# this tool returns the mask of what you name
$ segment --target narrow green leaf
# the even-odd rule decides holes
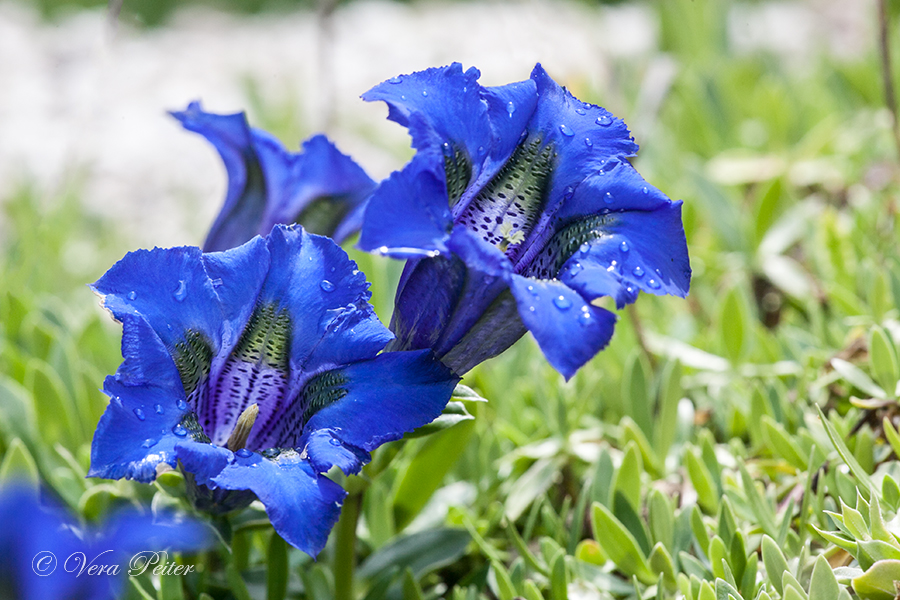
[[[863,371],[851,363],[839,358],[832,358],[831,363],[836,372],[846,381],[868,396],[880,399],[887,399],[887,393],[879,386]]]
[[[491,570],[496,581],[497,593],[499,600],[513,600],[516,595],[516,591],[511,580],[509,573],[501,563],[495,561],[491,563]]]
[[[424,600],[424,595],[421,587],[417,581],[411,569],[407,567],[404,573],[403,580],[403,596],[404,600]]]
[[[884,432],[887,440],[896,457],[900,457],[900,435],[891,422],[888,416],[884,416],[882,423]]]
[[[785,460],[798,470],[802,470],[806,468],[806,460],[800,447],[791,435],[789,435],[782,425],[776,422],[771,417],[763,416],[762,421],[764,438],[775,455]]]
[[[531,580],[526,580],[524,586],[524,595],[525,600],[544,600],[544,599],[539,589],[535,583]]]
[[[869,343],[869,356],[874,378],[880,388],[891,394],[894,390],[900,377],[900,370],[895,347],[888,335],[880,326],[876,325],[871,328]]]
[[[655,573],[662,575],[664,584],[669,591],[674,591],[677,586],[675,575],[675,568],[671,557],[665,546],[657,542],[651,551],[648,560],[649,568]]]
[[[684,453],[684,464],[687,469],[689,477],[698,497],[698,501],[701,507],[709,514],[714,514],[718,508],[718,496],[713,479],[709,471],[697,456],[693,448],[687,447]]]
[[[713,574],[718,578],[725,578],[725,573],[723,567],[723,563],[727,563],[728,557],[728,552],[722,539],[718,536],[713,536],[707,553],[709,557]]]
[[[832,570],[829,564],[823,555],[819,555],[816,560],[812,572],[809,589],[809,596],[817,600],[838,600],[840,588]]]
[[[722,346],[726,357],[733,366],[740,363],[746,353],[748,320],[747,311],[739,287],[735,286],[727,292],[720,306],[719,319],[719,328],[722,338]]]
[[[660,377],[658,408],[656,420],[654,427],[654,449],[659,461],[664,462],[675,439],[677,431],[677,421],[678,404],[683,395],[683,389],[681,384],[682,374],[681,363],[677,360],[669,360],[665,366]]]
[[[816,407],[823,425],[833,446],[858,481],[859,487],[868,490],[872,489],[872,483],[870,477],[856,460],[830,421],[825,416],[818,404]]]
[[[889,475],[885,474],[885,475],[882,481],[882,497],[890,510],[895,511],[900,507],[900,485]]]
[[[650,492],[647,500],[648,514],[648,519],[652,538],[655,543],[661,543],[668,549],[672,550],[674,541],[674,510],[668,497],[659,490],[654,487]]]
[[[576,559],[599,566],[603,566],[608,559],[599,544],[593,540],[587,539],[581,541],[577,546],[574,555]]]
[[[640,477],[643,470],[643,464],[637,446],[634,442],[629,442],[626,447],[622,462],[615,476],[613,488],[614,492],[620,492],[628,501],[636,512],[640,507],[640,500],[641,484]]]
[[[698,600],[718,600],[715,592],[713,588],[707,581],[703,581],[701,585],[700,591],[698,596]]]
[[[764,496],[757,487],[755,482],[749,474],[744,463],[740,462],[740,467],[741,481],[745,496],[750,507],[757,520],[757,524],[762,527],[764,533],[770,536],[776,536],[775,514],[774,511],[766,501]]]
[[[552,562],[550,580],[551,600],[568,600],[567,590],[568,582],[565,560],[565,553],[560,551]]]
[[[562,465],[562,458],[556,456],[538,459],[524,474],[515,481],[507,496],[505,507],[507,517],[514,521],[540,496],[544,494],[554,483],[559,475],[559,471]]]
[[[613,515],[606,507],[595,502],[592,506],[592,522],[594,537],[604,551],[622,572],[629,576],[634,575],[638,577],[642,583],[649,585],[655,582],[656,576],[649,568],[636,540],[631,534]]]
[[[782,552],[773,539],[767,535],[764,535],[761,544],[763,561],[766,569],[766,574],[769,581],[775,588],[779,594],[783,594],[783,574],[789,571],[787,562]]]
[[[900,560],[883,560],[876,563],[866,570],[864,574],[853,579],[852,586],[857,595],[864,600],[894,600],[897,594],[897,590],[895,582],[900,581]]]
[[[289,576],[288,553],[288,545],[277,532],[272,532],[269,542],[267,553],[266,585],[267,595],[267,600],[283,600],[286,595]]]
[[[630,355],[626,363],[622,381],[622,395],[626,414],[634,420],[647,438],[651,438],[653,434],[652,427],[652,418],[653,410],[651,394],[651,370],[640,350],[636,348]]]
[[[691,528],[698,545],[702,552],[707,552],[710,543],[710,539],[699,508],[695,505],[691,510]]]

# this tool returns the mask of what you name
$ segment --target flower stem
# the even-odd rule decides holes
[[[335,581],[335,600],[353,600],[356,539],[356,534],[364,492],[364,488],[349,493],[343,504],[342,510],[337,526],[337,534],[333,573]]]

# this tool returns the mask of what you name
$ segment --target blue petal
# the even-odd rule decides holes
[[[345,382],[341,385],[346,391],[346,395],[329,405],[318,410],[306,424],[300,446],[305,447],[314,463],[320,466],[338,464],[331,460],[332,454],[312,456],[323,448],[322,444],[306,445],[316,430],[330,430],[329,434],[350,447],[370,452],[383,443],[401,438],[403,434],[430,422],[441,414],[459,378],[437,360],[429,350],[410,352],[389,352],[380,355],[373,360],[348,365],[339,371]]]
[[[290,363],[292,374],[298,377],[321,369],[372,358],[393,336],[379,321],[368,301],[371,295],[365,277],[341,248],[328,238],[308,234],[300,228],[277,226],[267,239],[271,260],[271,267],[260,296],[260,302],[275,304],[288,310],[291,318]]]
[[[534,337],[550,364],[568,379],[583,365],[607,345],[613,333],[616,318],[615,314],[586,302],[578,293],[558,281],[538,280],[514,275],[511,279],[511,290],[517,302],[521,319]]]
[[[604,227],[604,235],[591,242],[567,261],[560,274],[561,281],[590,299],[606,295],[614,297],[619,308],[636,300],[638,289],[657,295],[668,294],[685,297],[689,290],[691,271],[681,217],[681,201],[667,203],[652,211],[635,211],[610,214],[610,223]]]
[[[448,66],[436,68],[395,77],[374,87],[361,96],[366,101],[384,101],[389,107],[388,118],[410,129],[414,147],[420,150],[427,150],[440,158],[442,143],[449,142],[464,148],[470,160],[480,163],[490,146],[492,137],[486,106],[481,97],[482,88],[477,81],[481,73],[473,67],[464,72],[460,63],[454,63]]]
[[[91,466],[88,476],[115,479],[123,477],[147,483],[155,479],[157,465],[165,463],[172,467],[176,467],[175,445],[189,440],[188,433],[179,425],[189,411],[181,384],[165,388],[153,385],[128,386],[119,382],[113,377],[107,377],[103,390],[110,398],[110,402],[98,425],[91,448]],[[178,436],[176,431],[186,433]]]
[[[174,448],[177,458],[181,463],[184,470],[193,475],[196,483],[200,485],[205,485],[214,487],[213,478],[220,474],[235,458],[234,453],[226,448],[207,443],[178,443]]]
[[[402,171],[395,172],[377,188],[368,202],[365,212],[359,244],[360,248],[367,251],[377,251],[400,258],[415,256],[427,256],[446,251],[445,241],[452,225],[446,186],[442,175],[429,167],[430,159],[417,155]]]
[[[521,140],[521,136],[532,117],[538,101],[537,90],[534,80],[529,79],[524,81],[508,84],[503,86],[483,88],[483,97],[488,102],[490,119],[494,134],[492,142],[491,157],[498,161],[505,161],[512,153]]]
[[[201,251],[193,246],[168,249],[139,250],[129,253],[106,272],[91,288],[104,297],[103,305],[120,321],[127,314],[138,314],[144,317],[170,351],[189,329],[203,332],[215,348],[219,347],[223,317],[216,294],[200,258]]]
[[[314,470],[321,473],[327,472],[333,466],[337,466],[346,474],[354,474],[359,472],[363,465],[370,461],[371,457],[369,453],[354,446],[343,443],[338,432],[330,429],[319,429],[310,432],[306,439],[305,451]]]
[[[171,113],[187,129],[201,134],[217,149],[225,165],[228,178],[228,186],[225,202],[211,229],[204,246],[206,250],[222,250],[236,246],[252,238],[257,232],[265,211],[267,202],[267,190],[266,179],[245,114],[218,115],[204,112],[198,102],[192,102],[185,111]],[[283,159],[279,164],[270,163],[270,170],[286,172],[288,166]],[[265,152],[270,159],[277,157],[277,150],[269,143],[270,152]]]
[[[223,252],[206,253],[202,255],[202,262],[221,307],[222,317],[224,321],[222,348],[229,349],[236,343],[255,306],[257,298],[270,267],[270,258],[266,242],[263,238],[257,237],[242,245]]]
[[[280,181],[269,179],[269,207],[258,233],[265,235],[277,224],[287,224],[298,222],[311,232],[331,236],[343,218],[366,199],[376,185],[363,169],[348,156],[342,153],[324,135],[316,135],[303,143],[302,153],[293,157],[290,172]],[[321,207],[330,214],[324,216],[321,223],[308,221],[312,217],[305,211],[317,202],[332,202],[330,206]],[[342,237],[352,233],[352,227],[343,227]]]
[[[123,326],[121,349],[124,360],[118,369],[115,376],[116,380],[127,386],[136,386],[148,384],[167,389],[176,390],[182,386],[180,376],[169,352],[156,333],[142,316],[124,313],[121,318]]]
[[[339,517],[341,503],[346,494],[340,486],[315,472],[307,461],[294,451],[287,451],[270,460],[252,452],[246,457],[237,456],[224,449],[218,449],[219,455],[227,453],[228,463],[219,473],[210,479],[209,484],[230,490],[252,490],[263,504],[275,530],[288,542],[311,556],[315,557],[325,545],[329,533]],[[186,448],[179,448],[179,457],[188,470],[197,469],[208,456],[206,451],[196,454]]]

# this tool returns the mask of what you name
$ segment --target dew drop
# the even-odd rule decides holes
[[[164,410],[161,404],[156,404],[154,408],[155,408],[155,412],[160,415],[164,414]]]
[[[606,127],[612,124],[612,119],[607,115],[601,115],[596,119],[596,123],[601,126]]]
[[[536,311],[535,306],[529,306],[529,311],[533,313]]]
[[[215,278],[210,281],[210,282],[214,288],[218,288],[222,286],[224,281],[220,278]]]
[[[145,416],[144,411],[140,408],[135,408],[133,411],[135,415],[140,421],[144,421],[146,417]]]
[[[127,295],[128,300],[134,301],[137,297],[137,293],[134,291],[130,291]]]
[[[479,156],[483,156],[485,153],[485,149],[483,146],[479,146],[477,150]]]
[[[564,296],[560,295],[553,299],[553,304],[560,310],[568,310],[572,305],[571,301]]]
[[[607,192],[604,196],[604,200],[607,204],[611,204],[612,203],[614,199],[612,194],[610,193],[612,192]]]
[[[427,89],[422,91],[422,96],[425,97],[429,96],[428,95]]]
[[[342,445],[340,440],[339,440],[335,438],[330,438],[329,443],[333,446],[338,447]]]
[[[445,142],[442,145],[442,149],[445,156],[450,156],[452,152],[451,153],[451,148],[449,143]]]
[[[326,292],[331,292],[335,289],[335,285],[331,282],[328,280],[321,280],[320,285],[321,289]]]
[[[180,279],[178,287],[174,292],[174,296],[177,301],[183,301],[187,293],[186,281]]]
[[[387,80],[389,84],[400,84],[402,81],[402,77],[398,76],[394,76]]]
[[[157,440],[152,439],[148,438],[142,443],[142,447],[146,448],[150,448],[156,445],[157,444]]]
[[[583,108],[575,108],[575,113],[579,115],[583,115],[587,113],[586,112]]]
[[[532,285],[528,285],[526,289],[529,292],[536,298],[540,298],[540,294],[538,290]]]
[[[235,452],[235,455],[241,458],[248,458],[252,456],[253,454],[252,452],[245,448],[241,448]]]
[[[511,117],[515,111],[516,108],[514,102],[510,101],[509,101],[506,108],[509,115]]]
[[[574,132],[568,127],[564,124],[561,124],[559,127],[560,131],[563,135],[567,137],[571,137],[574,136]]]
[[[644,274],[644,270],[639,266],[635,266],[632,272],[634,276],[638,278],[642,278]]]
[[[406,100],[406,96],[405,95],[401,95],[401,100]]]
[[[571,199],[574,195],[575,188],[572,186],[567,186],[565,189],[564,199],[567,200]]]
[[[648,280],[647,285],[652,289],[659,289],[660,287],[660,283],[655,279],[652,278]]]
[[[633,293],[634,290],[632,286],[628,286],[626,289],[626,292],[630,294]]]
[[[589,253],[590,249],[590,244],[587,242],[583,242],[580,247],[579,250],[582,255],[586,255]]]
[[[578,318],[579,323],[583,326],[586,326],[590,324],[592,316],[587,307],[588,306],[584,306],[581,313]]]
[[[588,137],[587,136],[584,140],[585,145],[589,148],[590,148],[594,145],[593,144],[592,140]]]
[[[187,410],[188,406],[187,402],[183,399],[179,397],[176,401],[176,406],[180,411],[184,411]]]
[[[187,435],[187,430],[180,424],[178,424],[173,427],[172,431],[176,436],[183,437]]]
[[[643,194],[648,194],[649,192],[648,187],[644,186],[642,189]]]
[[[620,251],[624,253],[628,253],[630,249],[628,244],[626,241],[622,241],[620,245]]]
[[[575,261],[571,266],[568,271],[570,276],[575,276],[583,270],[583,267],[579,261]]]

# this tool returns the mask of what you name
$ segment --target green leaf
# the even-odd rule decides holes
[[[603,566],[607,562],[608,558],[598,543],[594,540],[586,539],[578,543],[574,555],[576,559],[599,566]]]
[[[874,325],[871,330],[869,344],[869,356],[874,378],[880,388],[890,393],[894,391],[900,376],[900,370],[895,347],[888,335],[880,326]]]
[[[505,504],[506,515],[511,520],[515,521],[531,505],[534,500],[545,493],[556,481],[564,459],[557,456],[537,460],[524,474],[515,481],[508,494]]]
[[[840,588],[832,570],[828,562],[823,555],[819,555],[816,560],[812,572],[809,589],[809,596],[817,600],[837,600],[840,592]]]
[[[622,462],[615,476],[613,490],[622,494],[636,511],[640,508],[641,474],[643,471],[643,464],[637,446],[634,442],[629,442],[626,446]]]
[[[25,387],[31,391],[34,401],[36,421],[40,424],[39,432],[45,443],[51,447],[58,442],[70,448],[75,448],[82,437],[79,422],[74,413],[73,403],[68,399],[64,385],[59,377],[50,366],[38,359],[31,359],[27,365]]]
[[[648,520],[653,541],[657,543],[661,543],[668,549],[672,549],[674,541],[674,510],[668,497],[659,490],[653,487],[650,492],[647,500],[648,514]]]
[[[872,483],[870,477],[856,460],[830,421],[825,416],[818,404],[816,407],[822,423],[833,446],[858,481],[859,487],[868,490],[872,490]]]
[[[755,482],[750,476],[743,462],[740,462],[740,470],[742,487],[748,503],[753,513],[757,520],[757,524],[762,527],[764,533],[771,536],[776,535],[775,515],[774,511],[766,501],[764,496],[757,487]]]
[[[403,594],[404,600],[424,600],[424,595],[421,587],[413,574],[411,569],[407,567],[404,573],[403,582]]]
[[[787,562],[782,552],[773,539],[767,535],[764,535],[761,544],[763,561],[766,569],[767,577],[771,585],[773,585],[779,594],[783,594],[783,574],[789,571]]]
[[[488,400],[476,392],[472,388],[460,383],[455,387],[450,400],[459,400],[488,403]]]
[[[681,363],[677,360],[671,360],[666,364],[660,377],[658,412],[654,428],[654,449],[659,461],[664,461],[676,437],[678,421],[677,416],[678,404],[683,395],[683,389],[681,384],[682,374]]]
[[[734,286],[726,294],[720,307],[719,318],[719,328],[722,338],[722,346],[726,357],[733,366],[740,363],[746,353],[748,321],[747,310],[739,286]]]
[[[710,543],[710,539],[699,508],[695,505],[691,510],[691,528],[698,545],[703,550],[701,551],[706,552]]]
[[[650,391],[651,387],[651,370],[640,350],[636,348],[630,355],[626,363],[622,381],[622,395],[626,414],[634,420],[647,438],[652,437],[652,417],[653,409]]]
[[[655,573],[662,575],[664,584],[669,591],[674,591],[678,585],[675,576],[675,569],[673,561],[670,554],[662,544],[657,542],[651,551],[648,560],[649,568]]]
[[[441,484],[445,476],[453,466],[465,449],[474,431],[474,421],[465,421],[456,426],[438,433],[421,442],[422,444],[412,461],[399,479],[394,496],[394,517],[397,530],[400,531],[414,519]]]
[[[289,577],[288,550],[288,545],[277,532],[272,532],[268,545],[267,556],[266,583],[267,600],[283,600],[286,596]]]
[[[805,470],[807,466],[807,462],[800,447],[796,442],[793,437],[789,435],[782,425],[774,421],[771,417],[763,416],[762,421],[764,438],[777,456],[785,460],[798,470]]]
[[[608,509],[599,503],[593,503],[592,508],[592,522],[594,538],[610,558],[623,573],[629,576],[634,575],[644,584],[649,585],[655,582],[656,576],[650,569],[635,539],[627,529],[622,525]]]
[[[862,575],[852,579],[852,586],[857,595],[864,600],[894,600],[898,592],[895,582],[900,581],[900,560],[883,560],[875,563]]]
[[[491,563],[491,570],[496,581],[497,593],[499,600],[513,600],[516,595],[516,591],[511,580],[509,573],[501,563],[495,561]]]
[[[544,600],[544,599],[539,589],[535,583],[530,580],[526,580],[524,586],[524,596],[525,600]]]
[[[470,414],[463,403],[458,401],[449,401],[439,416],[429,423],[418,428],[404,436],[405,439],[413,439],[430,435],[444,430],[465,421],[473,420],[475,417]]]
[[[417,579],[438,568],[451,564],[462,556],[471,538],[466,529],[442,528],[425,530],[406,536],[396,538],[369,556],[358,570],[360,577],[370,579],[394,566],[402,570],[410,566]]]
[[[568,582],[564,552],[560,552],[556,556],[551,565],[550,584],[551,595],[550,596],[552,600],[568,600],[567,590]]]
[[[836,372],[846,381],[868,396],[884,400],[888,397],[887,393],[880,387],[866,374],[860,369],[851,363],[839,358],[832,358],[831,363]]]
[[[12,483],[24,485],[36,491],[39,485],[40,477],[36,463],[30,452],[21,439],[15,437],[10,444],[0,464],[0,486]]]
[[[882,497],[890,510],[895,511],[900,507],[900,487],[896,481],[889,475],[885,474],[885,475],[882,481]]]
[[[697,493],[699,505],[708,513],[711,514],[717,512],[719,500],[717,491],[712,476],[706,466],[697,456],[695,448],[687,447],[684,453],[684,464],[687,469],[689,477],[694,488]]]

